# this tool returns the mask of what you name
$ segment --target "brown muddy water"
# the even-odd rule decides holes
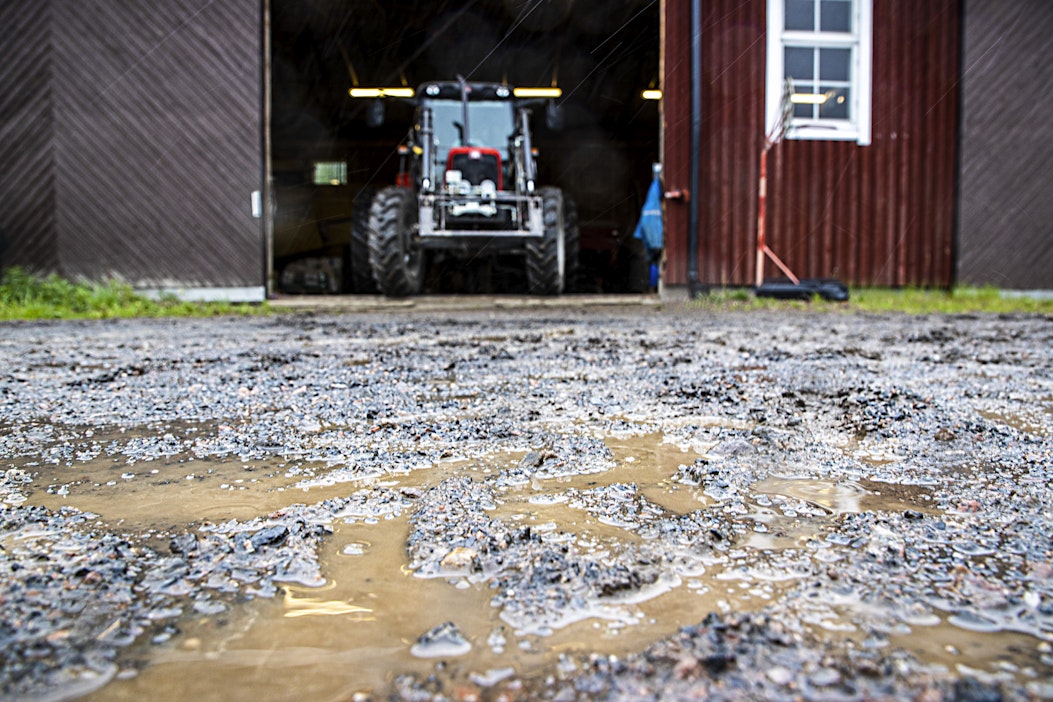
[[[337,521],[320,554],[324,584],[318,588],[286,583],[277,597],[242,602],[217,615],[184,617],[177,635],[161,643],[139,643],[125,653],[121,673],[88,700],[154,700],[221,699],[232,702],[278,699],[341,700],[386,689],[396,673],[429,674],[437,665],[436,659],[414,655],[414,644],[421,634],[452,617],[472,647],[467,654],[442,659],[481,687],[556,667],[571,654],[629,654],[714,611],[756,611],[772,603],[804,574],[785,568],[743,570],[741,563],[802,546],[821,532],[826,519],[867,510],[928,509],[926,490],[885,484],[770,476],[753,485],[749,512],[741,516],[757,528],[741,547],[694,572],[620,602],[611,602],[545,636],[517,633],[501,620],[488,585],[463,578],[420,578],[410,569],[405,545],[409,530],[407,514],[351,524]],[[282,463],[207,462],[173,456],[128,467],[103,458],[61,470],[62,481],[29,495],[29,503],[57,509],[66,505],[97,514],[110,528],[145,534],[160,542],[178,525],[258,518],[293,502],[312,503],[369,487],[426,488],[452,475],[469,474],[481,478],[519,462],[523,455],[510,453],[476,461],[455,460],[433,468],[331,485],[304,477],[325,474],[324,466],[291,471]],[[638,537],[553,498],[566,490],[632,482],[647,499],[674,514],[687,514],[713,503],[698,487],[675,482],[676,470],[699,455],[656,434],[607,439],[615,465],[604,472],[540,480],[502,492],[493,516],[543,532],[571,533],[579,544],[600,554],[614,542]],[[927,662],[1014,672],[1044,667],[1041,646],[1033,637],[1005,632],[966,632],[937,618],[891,636],[889,643],[906,647]],[[851,637],[855,603],[841,602],[813,620],[816,629],[831,637]],[[803,501],[816,509],[818,516],[788,518],[771,509],[772,496]],[[42,468],[38,485],[49,485],[48,471]]]

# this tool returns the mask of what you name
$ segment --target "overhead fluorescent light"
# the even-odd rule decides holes
[[[557,87],[515,87],[513,91],[514,96],[518,98],[556,98],[561,97],[562,93],[561,89]]]
[[[661,100],[663,96],[662,91],[657,89],[650,89],[642,91],[641,96],[644,100]]]
[[[791,103],[796,104],[815,104],[822,105],[832,97],[835,91],[829,91],[822,94],[808,93],[793,93],[790,98]]]
[[[353,98],[382,98],[386,97],[399,98],[410,98],[414,97],[414,89],[409,87],[394,87],[364,88],[354,87],[349,89],[348,93]]]

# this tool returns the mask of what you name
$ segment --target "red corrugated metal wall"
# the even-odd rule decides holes
[[[922,4],[905,0],[883,0],[874,2],[873,135],[869,147],[850,142],[786,140],[770,153],[767,228],[769,246],[801,277],[838,277],[853,284],[946,286],[954,281],[955,192],[961,21],[961,0],[931,0]],[[702,100],[701,191],[691,202],[667,200],[667,284],[686,284],[688,207],[700,205],[699,270],[701,282],[718,285],[747,285],[753,283],[758,197],[759,156],[763,144],[766,18],[766,0],[708,0],[702,4]],[[665,0],[665,72],[664,137],[665,182],[667,190],[686,189],[689,183],[690,103],[690,0]],[[769,262],[766,272],[770,277],[779,273]]]

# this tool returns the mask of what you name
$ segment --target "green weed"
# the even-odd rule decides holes
[[[130,285],[116,280],[101,282],[72,282],[58,275],[39,276],[18,267],[6,269],[0,279],[0,320],[22,320],[93,318],[192,316],[210,316],[230,314],[252,314],[266,311],[266,306],[234,305],[227,303],[193,303],[181,302],[172,297],[152,300],[137,294]]]
[[[718,289],[688,304],[695,306],[715,310],[809,309],[829,311],[838,310],[849,312],[898,312],[910,314],[957,314],[980,313],[1013,314],[1053,314],[1053,299],[1041,299],[1006,295],[997,288],[958,287],[949,290],[912,288],[893,289],[887,288],[855,288],[850,290],[849,301],[845,303],[829,302],[817,298],[808,302],[755,297],[748,288]]]
[[[1053,313],[1053,300],[1006,296],[1000,289],[989,287],[958,287],[947,290],[910,288],[898,289],[866,288],[851,291],[849,305],[854,309],[865,311],[896,311],[914,314],[1019,313],[1031,313],[1048,314]]]

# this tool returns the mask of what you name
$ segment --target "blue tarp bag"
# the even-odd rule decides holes
[[[643,206],[640,219],[634,233],[634,238],[642,240],[648,261],[656,261],[663,246],[662,195],[662,189],[658,176],[653,179]]]

